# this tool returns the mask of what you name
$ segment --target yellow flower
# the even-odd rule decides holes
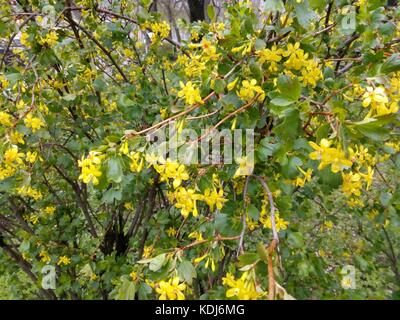
[[[234,178],[245,175],[245,176],[249,175],[253,172],[254,166],[254,162],[249,160],[247,156],[242,157],[235,160],[239,164],[239,168],[235,171]]]
[[[229,91],[230,91],[234,89],[237,83],[239,78],[238,77],[236,78],[231,82],[227,85],[228,92]]]
[[[236,297],[240,300],[254,300],[260,297],[261,295],[256,289],[254,282],[250,278],[248,273],[244,272],[241,277],[241,278],[236,280],[232,274],[228,273],[226,275],[223,279],[222,277],[223,284],[229,288],[226,292],[226,297],[229,298]]]
[[[193,263],[197,265],[199,263],[205,259],[205,258],[209,256],[209,253],[207,253],[202,256],[198,257],[193,260]]]
[[[286,51],[285,51],[281,54],[285,57],[286,57],[297,54],[302,49],[298,49],[300,48],[300,43],[298,42],[297,41],[294,45],[290,43],[288,45]]]
[[[41,256],[41,261],[47,263],[51,261],[51,257],[49,255],[46,251],[42,250],[39,254],[40,258]]]
[[[351,172],[347,174],[346,173],[342,173],[343,182],[342,187],[343,192],[347,195],[350,196],[354,194],[356,196],[360,196],[361,194],[362,183],[361,182],[361,178],[360,174]]]
[[[37,201],[43,197],[40,191],[39,191],[35,189],[30,186],[25,186],[24,184],[24,186],[17,188],[16,187],[16,192],[22,196],[27,196],[32,198]]]
[[[262,65],[263,64],[267,61],[268,62],[277,62],[281,61],[282,57],[283,51],[282,49],[278,49],[275,44],[271,49],[267,49],[267,48],[257,51],[256,50],[256,54],[259,58],[258,62],[259,61]]]
[[[395,113],[399,110],[398,103],[397,99],[391,102],[390,103],[386,93],[384,87],[380,86],[375,88],[368,86],[364,94],[362,104],[364,108],[370,106],[371,108],[369,112],[365,118],[369,118],[375,116],[381,116],[389,114]]]
[[[307,181],[311,181],[312,175],[312,169],[308,168],[306,172],[299,167],[298,168],[301,173],[302,173],[303,177],[297,177],[295,181],[295,185],[298,186],[303,187]]]
[[[168,194],[171,201],[174,200],[176,201],[175,206],[176,208],[181,209],[181,213],[183,217],[187,218],[191,212],[195,218],[198,216],[198,213],[196,201],[199,200],[203,200],[203,196],[201,194],[197,194],[194,189],[187,189],[183,187],[179,187],[173,192]]]
[[[9,127],[13,125],[11,119],[12,121],[12,119],[11,115],[5,112],[2,112],[1,110],[0,115],[0,123],[1,125]]]
[[[286,230],[289,223],[289,222],[279,217],[279,214],[276,214],[275,219],[277,233],[278,232],[281,230]],[[267,226],[267,227],[272,229],[272,225],[270,220],[271,219],[267,220],[265,225]],[[271,227],[268,226],[271,224]]]
[[[171,227],[167,229],[166,232],[169,237],[172,237],[176,235],[177,231],[172,227]]]
[[[143,158],[141,153],[132,151],[129,155],[130,160],[131,159],[130,167],[130,171],[140,173],[144,166],[144,158]]]
[[[25,144],[24,139],[23,140],[24,135],[21,133],[17,131],[14,131],[10,132],[9,138],[11,142],[11,143],[16,144]]]
[[[51,31],[44,37],[40,37],[38,42],[42,45],[46,45],[46,44],[50,47],[52,47],[57,43],[58,37],[56,32],[55,31]]]
[[[40,118],[34,117],[30,114],[29,114],[25,117],[24,121],[25,125],[29,128],[31,128],[33,133],[42,128],[40,127],[44,127],[45,124],[44,123]]]
[[[47,206],[44,210],[45,213],[49,215],[53,215],[56,210],[56,207],[52,206]]]
[[[168,118],[168,109],[166,108],[162,108],[158,111],[160,111],[160,115],[161,119],[165,119]]]
[[[99,178],[102,174],[101,170],[100,172],[101,162],[101,155],[99,152],[91,151],[86,159],[83,155],[82,159],[78,161],[78,166],[81,167],[81,173],[79,177],[80,180],[87,184],[91,182],[95,185],[99,184],[98,176]]]
[[[202,236],[202,233],[198,231],[195,231],[191,232],[188,236],[188,238],[196,239],[196,241],[200,241],[204,240]]]
[[[60,257],[59,258],[57,264],[57,265],[61,266],[59,265],[69,265],[71,262],[70,258],[69,258],[66,256],[62,256]]]
[[[214,210],[214,205],[219,210],[223,207],[224,203],[228,200],[223,197],[224,193],[223,189],[220,189],[218,192],[215,188],[211,191],[208,187],[204,192],[204,199],[207,204],[210,208],[211,212],[215,211]]]
[[[344,169],[346,169],[352,166],[352,162],[346,158],[344,152],[338,148],[331,148],[332,141],[325,139],[321,139],[320,146],[313,142],[309,142],[310,146],[316,150],[309,154],[310,159],[315,160],[319,160],[321,161],[318,167],[319,171],[320,170],[329,165],[331,165],[331,169],[334,174]]]
[[[158,294],[160,294],[159,299],[160,300],[184,300],[185,296],[182,291],[186,290],[186,284],[184,283],[180,283],[179,278],[180,277],[176,277],[172,278],[167,281],[160,281],[157,285],[156,289],[155,289]]]
[[[178,188],[184,180],[189,180],[189,174],[187,173],[185,165],[179,163],[168,158],[166,160],[162,157],[159,157],[157,163],[154,163],[155,157],[154,155],[146,155],[146,161],[152,163],[154,168],[160,176],[160,181],[168,181],[169,179],[173,179],[173,184],[174,188]]]
[[[333,222],[329,220],[325,221],[324,220],[324,224],[325,228],[329,230],[333,228]]]
[[[5,151],[3,158],[4,163],[9,164],[7,165],[18,164],[16,165],[21,164],[23,163],[22,158],[24,155],[23,153],[17,152],[19,151],[18,146],[14,145],[13,145]]]
[[[265,97],[265,93],[263,89],[259,86],[257,84],[256,86],[257,82],[254,78],[250,81],[246,80],[242,81],[242,85],[241,89],[237,93],[240,98],[244,101],[248,102],[254,98],[256,94],[259,95],[258,100],[259,101],[263,101]]]
[[[38,157],[38,155],[37,151],[32,152],[28,151],[26,154],[26,161],[30,162],[31,163],[35,163]]]
[[[131,276],[132,281],[136,281],[137,279],[137,273],[134,271],[133,270],[130,274],[130,278]]]
[[[23,46],[30,47],[30,44],[28,40],[29,36],[29,34],[25,32],[22,32],[20,38],[20,42]]]
[[[191,81],[188,81],[185,86],[185,84],[181,81],[180,80],[180,85],[181,89],[178,93],[179,98],[180,97],[184,97],[187,104],[189,105],[193,105],[196,103],[203,103],[203,102],[201,98],[199,88],[197,88],[193,85]]]
[[[154,252],[154,247],[152,246],[145,246],[143,252],[143,257],[146,258],[152,257],[151,256]]]
[[[373,180],[374,170],[369,166],[367,169],[367,173],[361,173],[359,174],[363,177],[367,184],[366,188],[368,191],[371,186]]]
[[[384,87],[379,87],[375,88],[368,86],[366,89],[366,91],[363,96],[363,101],[362,103],[363,107],[367,107],[372,104],[384,104],[388,103],[388,99],[386,95]]]
[[[344,277],[341,282],[342,287],[345,289],[349,289],[353,287],[354,285],[354,283],[351,277]]]
[[[39,217],[36,215],[32,214],[33,215],[30,215],[28,220],[30,220],[28,221],[35,225],[36,224],[39,222]]]
[[[164,38],[168,37],[170,32],[170,28],[169,24],[163,21],[164,22],[158,22],[152,23],[150,28],[153,33],[152,37],[151,35],[151,40],[153,44]]]
[[[124,205],[125,209],[129,210],[133,210],[133,206],[131,202],[125,202]]]

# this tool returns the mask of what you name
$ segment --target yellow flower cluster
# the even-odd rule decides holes
[[[39,257],[42,259],[39,259],[43,262],[47,263],[51,262],[51,258],[47,252],[43,250],[39,253]]]
[[[265,97],[265,93],[263,89],[259,86],[258,87],[257,82],[254,78],[250,81],[246,80],[242,81],[242,86],[238,92],[237,91],[237,95],[244,101],[250,102],[257,94],[258,96],[257,101],[263,101]]]
[[[373,181],[374,170],[372,168],[376,163],[376,159],[372,155],[368,153],[368,148],[361,146],[356,145],[356,146],[348,148],[349,152],[349,156],[352,161],[357,167],[356,172],[342,173],[343,182],[342,187],[342,191],[349,197],[353,195],[357,197],[361,195],[362,184],[363,180],[366,184],[366,189],[369,189]],[[364,167],[365,168],[363,173],[361,170]],[[354,198],[353,201],[357,201]]]
[[[222,188],[217,191],[217,189],[215,188],[211,190],[212,189],[207,188],[204,192],[204,200],[210,208],[211,212],[215,211],[214,210],[214,205],[219,210],[223,208],[224,203],[228,200],[223,197],[224,193],[223,189]]]
[[[333,142],[326,139],[321,139],[320,145],[313,142],[309,142],[310,146],[317,151],[315,151],[309,154],[310,159],[315,160],[319,160],[320,162],[318,169],[320,170],[324,168],[329,165],[331,165],[331,169],[334,174],[344,169],[348,169],[352,166],[352,162],[346,158],[344,152],[339,147],[335,148],[330,147]]]
[[[170,27],[168,23],[164,21],[162,22],[156,22],[151,24],[150,28],[153,33],[151,37],[151,40],[153,44],[156,43],[161,40],[168,37],[170,32]]]
[[[263,206],[261,213],[260,211],[260,221],[263,225],[265,229],[266,228],[272,229],[272,224],[270,216],[269,216]],[[289,225],[289,222],[280,217],[279,213],[275,213],[275,219],[276,231],[278,232],[281,230],[286,230],[288,225]]]
[[[203,38],[201,42],[202,43],[193,43],[189,44],[189,49],[194,49],[198,48],[202,49],[201,59],[200,60],[205,63],[211,60],[211,61],[215,61],[219,59],[220,54],[217,54],[216,50],[217,52],[216,46],[213,45],[211,41],[205,38]]]
[[[158,162],[153,164],[154,168],[160,176],[160,181],[164,181],[168,182],[170,178],[173,179],[173,188],[177,188],[181,185],[182,181],[189,180],[189,175],[187,172],[185,165],[179,163],[168,158],[166,160],[162,157],[159,157]]]
[[[383,86],[375,87],[367,86],[363,95],[362,98],[363,99],[362,104],[363,107],[371,107],[366,117],[367,118],[395,113],[399,110],[398,103],[398,99],[393,100],[395,101],[390,102],[385,89]]]
[[[20,167],[24,165],[23,164],[24,153],[19,152],[19,148],[15,145],[11,145],[4,153],[2,159],[2,163],[0,163],[0,180],[3,180],[15,174],[16,170]]]
[[[90,151],[87,158],[82,157],[82,159],[78,161],[78,165],[81,169],[81,173],[79,177],[79,179],[83,181],[84,183],[88,184],[92,181],[95,186],[99,183],[98,176],[99,178],[102,174],[101,169],[100,171],[102,160],[102,156],[100,152],[92,151]]]
[[[38,41],[41,45],[47,45],[50,47],[52,47],[57,43],[58,39],[57,33],[55,31],[51,31],[44,37],[40,37]]]
[[[71,259],[68,257],[64,255],[65,256],[60,256],[58,260],[57,265],[61,266],[62,265],[69,265],[71,263]]]
[[[208,251],[207,253],[199,257],[194,259],[193,262],[196,266],[198,264],[205,259],[206,259],[205,266],[204,264],[205,269],[208,269],[210,267],[212,272],[214,272],[216,270],[215,261],[210,255]]]
[[[239,279],[235,279],[231,273],[227,273],[225,277],[222,278],[223,284],[229,288],[226,292],[226,297],[229,298],[235,297],[240,300],[254,300],[260,297],[263,294],[257,290],[253,278],[248,272],[244,272]]]
[[[30,186],[23,186],[16,189],[16,192],[22,196],[27,196],[32,198],[37,201],[43,197],[41,192],[40,191],[35,189]]]
[[[302,175],[302,176],[297,177],[293,182],[294,184],[295,185],[299,187],[303,187],[307,181],[311,181],[312,175],[312,169],[310,168],[306,170],[308,171],[304,171],[302,168],[298,167],[298,169]]]
[[[144,166],[144,158],[143,158],[141,153],[139,152],[134,152],[132,151],[129,155],[130,160],[131,158],[130,166],[130,170],[133,172],[141,172]]]
[[[180,281],[179,277],[174,277],[166,281],[161,281],[158,283],[156,285],[155,291],[160,295],[158,300],[185,300],[185,296],[183,292],[186,288],[186,284],[182,282],[181,284]]]
[[[212,213],[216,207],[219,211],[223,207],[224,203],[228,200],[223,197],[224,193],[221,187],[218,190],[215,186],[212,189],[208,188],[204,190],[204,194],[197,193],[194,188],[188,188],[180,187],[172,192],[167,192],[168,198],[171,202],[175,202],[175,207],[181,210],[181,215],[187,218],[191,212],[195,218],[198,216],[197,201],[204,201],[209,207]]]
[[[182,217],[187,218],[191,212],[195,218],[198,216],[198,213],[196,201],[204,199],[202,195],[197,193],[194,189],[181,187],[172,192],[167,192],[168,198],[171,202],[175,201],[175,207],[181,210]]]
[[[281,61],[282,59],[282,55],[284,51],[282,49],[278,49],[275,44],[271,49],[266,48],[261,50],[256,51],[256,55],[260,58],[258,60],[260,64],[264,64],[265,62],[269,62],[270,65],[269,70],[274,72],[278,70],[277,63]]]
[[[180,80],[180,85],[181,89],[178,93],[178,96],[185,99],[185,102],[189,105],[193,105],[197,103],[203,103],[202,98],[201,99],[199,88],[197,88],[193,85],[191,81],[188,81],[185,86],[185,84],[181,81]]]
[[[25,32],[22,32],[20,36],[20,42],[23,46],[30,47],[30,44],[28,40],[29,36],[29,34]]]
[[[287,58],[283,65],[286,67],[285,73],[294,76],[291,70],[298,72],[299,79],[302,81],[305,86],[309,85],[315,87],[319,79],[322,79],[323,75],[316,60],[309,58],[309,54],[304,52],[304,50],[300,49],[300,42],[294,44],[289,43],[285,49],[278,49],[275,44],[271,49],[267,48],[256,51],[259,63],[263,64],[268,61],[269,65],[269,71],[274,72],[278,71],[278,63],[282,61],[283,58]]]
[[[54,206],[48,206],[46,207],[45,207],[43,211],[48,215],[53,215],[55,213],[56,209],[56,207]]]
[[[217,61],[220,56],[215,45],[213,44],[211,40],[207,39],[204,37],[200,43],[190,43],[189,48],[194,50],[198,49],[200,51],[193,51],[188,54],[184,54],[178,55],[177,60],[175,64],[183,67],[185,72],[186,76],[190,77],[194,77],[201,76],[202,73],[206,68],[207,63]]]
[[[43,121],[39,118],[37,117],[33,117],[30,113],[25,117],[24,122],[26,126],[26,127],[31,128],[33,133],[37,132],[36,131],[41,129],[45,125]]]
[[[0,114],[0,124],[4,126],[8,127],[12,126],[12,119],[11,115],[5,112],[1,111]]]

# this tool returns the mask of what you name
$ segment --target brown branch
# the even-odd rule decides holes
[[[112,63],[116,68],[123,78],[125,82],[130,83],[130,82],[120,67],[112,56],[112,55],[96,38],[85,28],[79,24],[75,22],[75,26],[80,29],[83,33],[85,33],[87,37],[95,43],[104,53],[110,60]]]
[[[274,274],[273,265],[273,260],[272,258],[277,244],[277,240],[273,239],[271,242],[270,246],[268,248],[268,285],[269,283],[268,296],[269,300],[274,300],[275,298],[275,287],[276,287]]]

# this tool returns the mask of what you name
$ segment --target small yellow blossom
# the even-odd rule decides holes
[[[191,81],[188,81],[185,85],[181,80],[180,85],[181,89],[178,93],[178,96],[182,98],[183,97],[184,97],[187,104],[189,105],[193,105],[196,103],[203,103],[202,99],[201,98],[199,88],[197,88],[193,85]]]
[[[71,259],[69,257],[65,256],[60,256],[62,257],[59,257],[57,264],[57,265],[61,266],[62,265],[69,265],[71,263]]]
[[[186,288],[186,284],[184,283],[180,283],[179,277],[175,277],[173,278],[172,278],[167,281],[160,281],[156,286],[156,291],[160,296],[159,295],[159,300],[184,300],[185,296],[183,292]]]

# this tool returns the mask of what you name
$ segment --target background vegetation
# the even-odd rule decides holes
[[[398,1],[293,0],[245,1],[70,1],[0,0],[0,84],[0,299],[398,299],[400,293],[399,246],[400,242],[399,135],[400,58],[398,51],[400,32]],[[254,172],[250,175],[241,175],[247,164],[245,157],[230,165],[207,165],[185,164],[153,154],[145,135],[166,127],[174,119],[176,128],[169,133],[178,139],[180,150],[189,151],[182,129],[254,129],[255,137]],[[48,264],[56,267],[56,288],[42,288],[42,268]],[[343,274],[344,267],[353,265],[355,273]]]

